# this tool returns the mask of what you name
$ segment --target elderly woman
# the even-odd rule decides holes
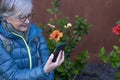
[[[0,13],[1,17],[0,22],[0,52],[0,78],[1,78],[0,80],[53,80],[54,75],[53,71],[59,66],[61,65],[64,60],[64,51],[60,51],[56,61],[54,62],[52,62],[52,60],[54,56],[52,53],[50,56],[49,51],[47,45],[44,38],[42,34],[42,30],[31,23],[31,19],[33,15],[32,12],[33,5],[32,4],[32,0],[2,0],[1,6],[0,9]],[[11,42],[11,45],[8,47],[13,47],[8,50],[6,47],[8,46],[7,44],[5,48],[5,40]],[[41,58],[37,58],[36,55],[39,55],[40,57]],[[41,62],[40,66],[39,64],[38,66],[38,62]],[[6,43],[8,43],[7,41]]]

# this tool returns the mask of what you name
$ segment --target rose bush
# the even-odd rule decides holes
[[[116,74],[116,80],[120,80],[120,75],[119,77],[120,73],[120,46],[116,45],[115,46],[114,44],[113,49],[109,54],[110,55],[105,55],[106,51],[104,47],[100,49],[100,54],[99,55],[103,62],[107,63],[113,65],[111,66],[118,69],[118,70]],[[118,42],[120,42],[120,21],[118,21],[116,26],[113,27],[112,32],[116,35],[118,36]]]
[[[76,77],[82,70],[86,65],[87,63],[88,58],[89,60],[88,51],[86,50],[80,53],[81,54],[77,56],[75,61],[72,61],[71,58],[71,53],[75,48],[76,46],[81,40],[84,35],[88,34],[89,30],[89,29],[91,26],[92,25],[88,23],[86,19],[82,18],[77,15],[75,17],[75,21],[72,23],[70,23],[68,15],[67,17],[63,17],[61,12],[59,11],[60,1],[61,0],[55,0],[52,2],[51,3],[53,7],[52,9],[47,9],[48,12],[52,15],[53,15],[53,17],[49,19],[49,20],[48,24],[41,24],[40,27],[42,27],[44,31],[44,33],[47,39],[47,43],[50,51],[52,54],[57,45],[65,42],[66,44],[67,42],[67,47],[66,45],[64,52],[65,50],[65,60],[63,64],[58,68],[57,69],[56,71],[55,69],[55,80],[73,80],[71,79],[75,80]],[[61,17],[62,15],[62,19]]]

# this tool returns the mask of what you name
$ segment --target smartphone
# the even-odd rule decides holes
[[[53,58],[52,62],[55,62],[59,53],[62,49],[63,52],[66,45],[66,43],[61,43],[63,44],[59,44],[55,49],[53,53],[54,54],[54,58]]]

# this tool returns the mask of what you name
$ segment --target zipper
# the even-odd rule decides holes
[[[32,59],[30,49],[26,41],[22,36],[17,34],[13,32],[12,31],[13,34],[21,38],[22,38],[22,39],[24,42],[26,46],[28,53],[29,58],[29,62],[30,66],[29,64],[30,69],[32,69]]]

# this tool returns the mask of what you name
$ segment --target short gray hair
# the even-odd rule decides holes
[[[0,15],[2,16],[6,16],[7,17],[21,15],[21,16],[25,16],[32,12],[33,5],[32,4],[32,0],[2,0],[2,2],[0,8]]]

